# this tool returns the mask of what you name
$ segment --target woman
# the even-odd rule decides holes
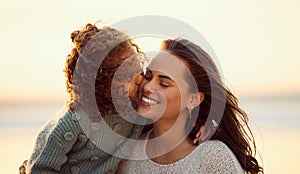
[[[143,136],[144,141],[135,145],[129,160],[122,162],[119,168],[118,172],[125,173],[163,173],[263,173],[263,169],[258,163],[253,154],[255,151],[255,142],[248,124],[248,118],[245,112],[239,107],[237,98],[228,90],[222,82],[216,66],[210,57],[200,47],[189,41],[184,39],[177,39],[163,41],[162,49],[159,53],[152,61],[149,66],[140,85],[140,102],[138,106],[138,112],[144,117],[154,120],[153,128]],[[205,129],[202,135],[204,140],[210,137],[210,140],[201,142],[197,147],[192,142],[193,137],[201,126]],[[216,106],[220,111],[216,111]],[[165,134],[170,135],[174,136],[165,136]]]

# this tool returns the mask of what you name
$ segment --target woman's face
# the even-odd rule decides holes
[[[185,79],[185,74],[187,70],[187,66],[178,58],[165,51],[160,51],[158,55],[153,59],[146,70],[146,72],[140,86],[139,101],[138,111],[143,117],[149,118],[153,120],[164,119],[176,119],[183,111],[186,107],[187,101],[189,94],[189,86]]]

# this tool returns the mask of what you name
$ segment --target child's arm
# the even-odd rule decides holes
[[[72,120],[72,112],[67,112],[61,119],[56,122],[49,123],[39,134],[32,154],[28,162],[26,169],[26,173],[36,173],[40,174],[47,173],[60,173],[62,165],[66,163],[68,158],[67,157],[67,153],[71,150],[77,139],[78,132],[78,124],[76,120]]]

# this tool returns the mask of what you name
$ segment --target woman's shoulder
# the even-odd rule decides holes
[[[211,170],[214,170],[226,172],[243,173],[243,170],[238,160],[234,154],[226,144],[221,141],[217,140],[209,140],[204,142],[199,145],[198,149],[204,158],[203,161]]]
[[[202,150],[203,150],[212,151],[210,150],[214,151],[218,151],[222,152],[231,151],[227,145],[221,141],[219,140],[208,140],[204,142],[199,145],[200,148],[201,146]]]
[[[146,133],[141,134],[137,140],[131,140],[130,152],[129,159],[133,160],[140,159],[138,160],[144,159],[148,159],[147,153],[146,152],[146,148],[149,135],[150,132],[146,132]]]
[[[223,158],[227,158],[231,159],[232,158],[235,160],[237,160],[233,153],[227,145],[221,141],[217,140],[209,140],[204,142],[199,145],[198,150],[205,154],[206,156],[210,156],[210,158],[218,157],[216,158],[218,159]]]

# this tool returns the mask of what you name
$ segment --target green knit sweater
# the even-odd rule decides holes
[[[68,109],[62,116],[51,121],[41,130],[37,137],[34,149],[30,158],[28,161],[27,174],[36,174],[60,173],[67,174],[71,173],[74,174],[78,173],[82,174],[89,173],[115,173],[116,170],[121,159],[115,156],[109,154],[100,149],[93,140],[90,139],[82,128],[80,121],[83,116]],[[117,115],[113,115],[104,118],[105,122],[117,133],[125,137],[133,139],[137,139],[142,131],[142,126],[134,125],[126,121]],[[116,151],[123,145],[120,143],[116,143],[113,141],[108,143],[112,151]],[[101,129],[97,132],[100,137],[108,135],[107,132],[101,132]],[[107,142],[107,137],[105,137]]]

